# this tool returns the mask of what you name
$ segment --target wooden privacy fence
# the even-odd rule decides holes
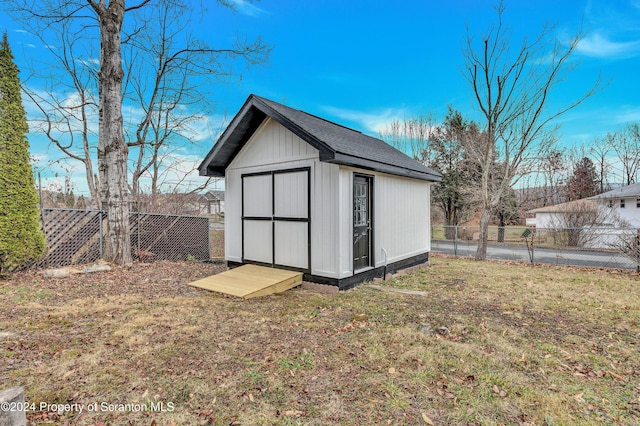
[[[131,248],[134,260],[148,261],[161,260],[179,261],[184,260],[210,260],[209,233],[209,217],[203,217],[155,214],[131,212],[130,216]],[[40,267],[56,267],[94,262],[103,256],[107,221],[106,211],[65,209],[43,209],[42,213],[43,227],[47,242],[47,254],[36,266]]]

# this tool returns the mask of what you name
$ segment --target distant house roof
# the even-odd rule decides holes
[[[213,201],[217,200],[224,201],[225,191],[220,191],[215,190],[211,191],[208,191],[204,194],[201,195],[201,198],[205,198],[208,201]]]
[[[590,199],[581,199],[572,201],[538,208],[527,211],[527,213],[581,213],[594,207],[596,203]]]
[[[255,95],[250,95],[244,105],[218,140],[199,167],[199,175],[223,177],[225,170],[249,138],[257,129],[266,117],[270,117],[318,150],[320,161],[351,166],[417,179],[436,182],[441,181],[441,175],[380,140],[363,134],[357,131]]]
[[[628,197],[640,197],[640,183],[636,183],[630,185],[621,187],[589,198],[595,200],[610,199],[616,199]]]

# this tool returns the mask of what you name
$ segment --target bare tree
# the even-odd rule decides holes
[[[588,151],[596,167],[599,178],[598,184],[599,186],[598,193],[603,193],[609,189],[608,185],[610,181],[609,179],[609,175],[612,169],[612,166],[608,158],[611,147],[605,143],[601,143],[595,138],[594,142]]]
[[[637,122],[626,126],[620,131],[613,133],[607,133],[605,139],[608,145],[615,153],[620,166],[620,171],[623,185],[629,185],[636,182],[637,177],[640,170],[640,130]]]
[[[100,192],[100,199],[107,208],[107,230],[104,256],[106,260],[119,264],[132,263],[130,238],[128,189],[127,180],[128,147],[124,138],[122,110],[122,84],[124,76],[122,65],[121,42],[121,31],[126,9],[124,0],[110,0],[107,6],[106,0],[86,0],[98,18],[100,33],[99,109],[98,167],[101,185]],[[141,7],[150,0],[144,0],[133,9]]]
[[[248,64],[261,63],[267,59],[269,50],[259,39],[251,43],[241,39],[227,49],[211,49],[203,43],[188,36],[176,41],[176,35],[185,30],[188,24],[188,2],[180,0],[137,0],[136,4],[127,7],[124,0],[59,0],[48,2],[28,0],[11,0],[4,3],[35,34],[40,34],[44,42],[50,32],[59,34],[63,48],[56,57],[65,72],[63,78],[71,79],[70,90],[58,94],[52,86],[44,95],[36,90],[28,90],[42,113],[41,127],[55,145],[66,155],[84,163],[91,196],[109,211],[105,258],[119,264],[130,262],[128,160],[130,146],[137,154],[131,188],[133,192],[138,193],[140,179],[147,171],[154,184],[161,168],[160,147],[177,140],[185,141],[185,133],[194,116],[184,112],[204,99],[202,95],[189,95],[189,90],[200,87],[192,79],[194,75],[210,74],[215,76],[230,75],[230,65],[225,59],[241,58]],[[122,112],[124,91],[126,100],[136,99],[139,108],[144,111],[138,124],[125,123]],[[81,57],[76,53],[81,42],[90,45],[97,39],[91,35],[98,35],[100,42],[100,59],[98,68],[90,56]],[[97,107],[99,116],[97,148],[93,137],[90,109]],[[71,106],[60,100],[71,95],[78,100]],[[96,175],[91,154],[95,148],[98,170]],[[122,46],[126,46],[126,70],[123,65]],[[53,73],[47,78],[57,82],[61,76]],[[220,4],[233,8],[233,2],[219,0]],[[66,140],[59,137],[63,130],[67,133]],[[125,140],[125,126],[129,137]],[[147,72],[152,66],[154,73]]]
[[[563,81],[576,65],[569,61],[578,43],[585,36],[581,31],[565,44],[552,39],[552,27],[545,27],[540,34],[531,41],[525,38],[519,48],[513,52],[510,31],[503,23],[504,5],[501,1],[496,7],[498,21],[481,37],[480,44],[467,30],[466,45],[464,52],[464,74],[472,89],[479,109],[483,116],[486,135],[485,143],[476,147],[473,156],[481,172],[480,191],[482,210],[476,260],[486,260],[489,220],[506,192],[520,177],[534,170],[537,159],[546,156],[555,141],[553,121],[575,107],[594,94],[600,86],[599,81],[580,98],[554,111],[549,111],[549,97],[558,84]],[[496,169],[495,162],[502,164],[502,168]]]
[[[213,96],[209,89],[210,85],[202,85],[202,78],[212,79],[224,82],[233,74],[229,64],[240,58],[249,66],[264,62],[269,50],[260,40],[248,43],[241,39],[231,46],[221,49],[214,49],[189,34],[191,8],[174,0],[158,0],[162,7],[150,9],[147,19],[155,25],[146,25],[130,40],[128,54],[124,57],[129,61],[126,95],[131,104],[140,108],[142,113],[138,122],[126,127],[130,131],[128,137],[129,147],[137,153],[132,172],[131,193],[135,197],[141,194],[140,180],[145,177],[149,182],[151,196],[154,200],[160,189],[162,171],[174,157],[167,154],[171,146],[183,146],[193,143],[191,137],[195,132],[194,127],[205,120],[213,101]],[[205,188],[209,181],[199,185],[196,191]]]
[[[567,169],[564,149],[553,148],[549,151],[547,156],[540,160],[540,172],[543,176],[542,197],[540,201],[541,206],[556,204],[563,201],[561,198],[562,189]]]
[[[435,133],[438,127],[435,118],[430,114],[421,114],[418,116],[400,120],[394,119],[380,134],[380,138],[401,151],[411,156],[424,164],[429,164],[433,155],[429,141]]]
[[[40,62],[38,57],[32,59],[30,79],[38,78],[43,86],[36,88],[29,85],[29,79],[23,87],[23,91],[39,111],[39,115],[30,117],[31,127],[41,132],[69,159],[81,162],[84,168],[92,204],[96,208],[101,209],[101,200],[99,194],[99,178],[94,167],[94,160],[96,156],[97,121],[93,118],[98,116],[97,81],[98,65],[89,60],[82,61],[78,58],[94,58],[98,56],[91,44],[82,43],[82,36],[72,20],[62,20],[55,26],[51,26],[49,31],[39,31],[34,28],[33,34],[40,39],[43,44],[56,47],[49,50],[55,62]]]
[[[432,198],[435,206],[441,210],[444,217],[446,238],[454,239],[455,227],[466,220],[476,200],[472,186],[473,179],[465,153],[465,146],[473,143],[472,141],[482,137],[476,124],[464,119],[461,113],[449,106],[448,113],[443,123],[437,125],[432,115],[422,115],[400,121],[395,119],[380,135],[383,140],[399,149],[412,155],[415,159],[432,168],[442,174],[442,182],[432,189]]]

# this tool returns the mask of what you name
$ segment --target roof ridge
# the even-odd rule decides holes
[[[305,114],[315,118],[326,122],[343,128],[360,134],[364,134],[360,131],[338,123],[332,121],[301,110],[297,110]],[[368,135],[364,136],[372,137]]]
[[[252,95],[261,100],[273,103],[289,109],[295,111],[305,114],[309,116],[320,120],[334,125],[360,134],[364,134],[360,131],[341,124],[310,113],[300,109],[296,109],[284,104],[256,95]],[[368,135],[364,136],[372,137]]]

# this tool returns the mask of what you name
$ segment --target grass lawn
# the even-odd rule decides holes
[[[640,424],[640,278],[635,273],[536,266],[433,257],[432,265],[378,284],[398,289],[414,290],[413,294],[376,290],[366,285],[338,294],[323,294],[297,289],[278,295],[244,301],[185,286],[187,282],[218,272],[220,266],[188,262],[140,264],[107,272],[45,280],[35,273],[22,273],[0,283],[0,382],[3,387],[24,386],[28,400],[35,404],[27,419],[34,424],[132,424],[309,425],[429,424],[498,425]],[[69,413],[43,404],[79,404]]]

